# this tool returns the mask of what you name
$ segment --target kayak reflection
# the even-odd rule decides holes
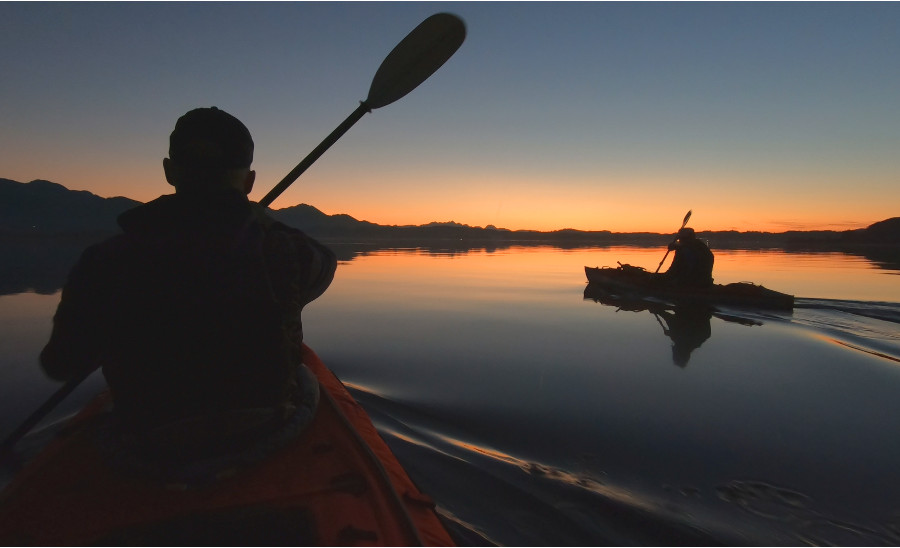
[[[675,305],[664,302],[640,299],[619,295],[594,284],[587,284],[584,293],[584,299],[594,301],[604,305],[616,307],[617,311],[622,310],[638,313],[646,311],[653,315],[662,328],[664,334],[672,340],[672,359],[674,364],[682,368],[686,367],[694,350],[700,347],[711,335],[711,319],[714,315],[722,320],[749,325],[761,325],[756,322],[742,318],[737,318],[714,312],[713,307],[702,304],[687,304]]]

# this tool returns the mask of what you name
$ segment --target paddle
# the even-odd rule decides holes
[[[685,216],[682,224],[679,231],[685,227],[692,214],[692,210],[689,210]],[[657,274],[662,266],[671,250],[672,249],[668,249],[662,260],[659,264],[655,272]],[[677,235],[676,238],[673,242],[677,241]]]
[[[434,73],[452,56],[465,40],[466,34],[465,24],[459,17],[446,13],[438,13],[427,18],[408,34],[385,58],[374,75],[367,97],[358,108],[289,173],[258,203],[266,207],[287,188],[356,122],[366,113],[394,102],[408,94]],[[57,391],[4,440],[0,448],[0,454],[7,454],[15,444],[76,388],[89,375],[85,375],[69,381]]]
[[[59,389],[42,405],[36,410],[15,430],[5,439],[0,447],[0,457],[5,457],[11,452],[14,445],[35,426],[52,410],[82,383],[90,374],[86,374],[67,382]]]
[[[461,19],[449,13],[438,13],[427,18],[405,37],[386,57],[374,75],[367,97],[344,121],[265,196],[258,203],[265,208],[286,189],[356,122],[366,113],[394,102],[406,95],[423,82],[449,59],[462,44],[466,35],[465,25]]]

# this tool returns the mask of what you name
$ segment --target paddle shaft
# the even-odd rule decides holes
[[[661,267],[665,261],[668,255],[672,251],[668,248],[666,253],[656,269],[655,273],[658,273]],[[683,222],[679,230],[685,227],[692,213],[692,210],[689,210],[683,220]],[[677,235],[676,237],[672,243],[675,243],[677,240]]]
[[[19,440],[40,422],[51,411],[80,385],[90,374],[86,374],[74,379],[68,381],[60,388],[40,407],[36,410],[15,430],[10,434],[7,437],[0,446],[0,454],[7,454]]]
[[[266,208],[366,113],[399,100],[426,80],[448,60],[462,44],[466,36],[465,26],[461,19],[449,13],[438,13],[427,18],[408,34],[384,59],[373,77],[367,97],[338,127],[272,189],[258,204]]]
[[[361,102],[360,106],[349,116],[324,140],[312,151],[267,194],[259,201],[259,205],[266,207],[283,192],[332,145],[352,127],[365,114],[371,111],[365,102]]]
[[[669,248],[655,271],[655,273],[658,273],[661,267],[665,261],[668,255],[671,251]]]

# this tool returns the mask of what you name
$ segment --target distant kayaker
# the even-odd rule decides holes
[[[696,237],[694,230],[688,227],[683,227],[679,231],[675,240],[669,246],[670,251],[676,251],[672,264],[663,275],[668,282],[675,284],[694,287],[705,287],[713,284],[712,269],[713,271],[714,258],[713,254],[705,243]]]
[[[87,249],[69,275],[54,321],[52,334],[40,357],[44,372],[56,380],[70,380],[100,367],[111,389],[115,413],[129,429],[139,432],[182,419],[248,409],[260,410],[259,417],[269,423],[292,415],[296,395],[304,390],[304,376],[298,372],[302,337],[301,309],[324,292],[334,277],[337,261],[332,251],[302,232],[275,221],[248,198],[256,177],[251,165],[255,146],[248,128],[234,116],[213,107],[193,109],[179,118],[170,136],[169,157],[163,160],[165,177],[176,191],[123,213],[118,220],[123,233]]]

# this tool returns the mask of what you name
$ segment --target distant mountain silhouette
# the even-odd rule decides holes
[[[66,234],[111,231],[117,230],[116,219],[120,213],[141,203],[124,197],[103,198],[86,191],[72,191],[61,185],[43,180],[36,180],[29,183],[21,183],[7,179],[0,178],[0,232],[8,234]]]
[[[843,236],[847,241],[852,242],[856,241],[872,243],[895,244],[900,244],[900,217],[895,217],[889,219],[877,222],[864,229],[856,231],[849,231]]]
[[[464,240],[488,242],[545,242],[564,247],[575,247],[586,244],[665,245],[673,235],[644,232],[640,233],[615,233],[608,231],[585,231],[566,229],[545,232],[530,230],[510,230],[491,226],[475,227],[455,222],[434,222],[423,225],[381,225],[356,219],[346,214],[327,215],[309,204],[299,205],[270,211],[274,218],[318,238],[337,240]],[[72,191],[59,184],[41,180],[24,183],[0,178],[0,235],[54,235],[118,231],[116,219],[119,214],[142,203],[125,197],[103,198],[86,191]],[[875,223],[864,229],[841,231],[791,231],[782,233],[722,231],[701,231],[697,234],[718,248],[757,246],[800,246],[866,244],[900,244],[900,216]]]
[[[273,218],[290,226],[298,228],[311,235],[321,236],[329,234],[333,235],[352,236],[378,232],[381,226],[367,221],[360,221],[346,214],[327,215],[316,208],[306,204],[299,205],[276,210],[269,210]]]
[[[107,237],[118,230],[116,219],[119,214],[142,203],[128,198],[103,198],[84,191],[71,191],[61,185],[41,180],[23,183],[0,178],[0,296],[28,291],[51,294],[61,287],[69,270],[85,247]],[[549,245],[564,249],[625,245],[663,247],[671,241],[672,234],[642,233],[619,233],[566,229],[548,232],[470,226],[452,221],[434,222],[419,226],[387,226],[358,220],[348,215],[328,215],[309,205],[303,204],[270,212],[275,218],[327,242],[343,261],[349,261],[359,254],[376,250],[412,247],[434,254],[464,254],[474,250],[495,250],[527,245]],[[864,229],[845,231],[818,231],[773,233],[725,231],[697,233],[716,249],[778,248],[787,252],[838,251],[864,256],[881,268],[900,271],[900,216],[875,223]]]

